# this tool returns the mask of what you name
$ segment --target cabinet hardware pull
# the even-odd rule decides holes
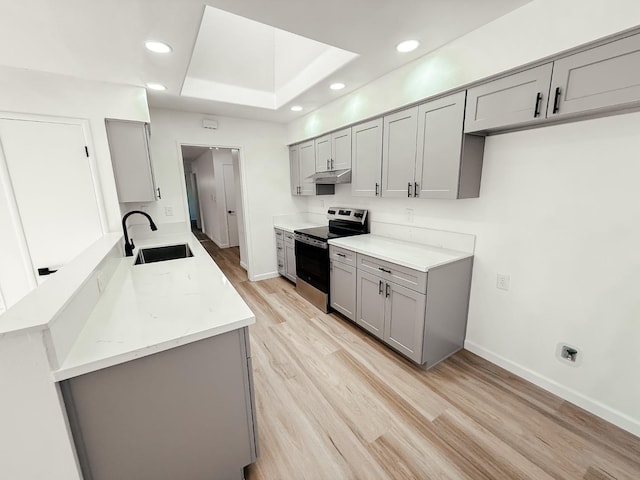
[[[379,295],[382,294],[383,287],[383,283],[380,279],[379,284]]]
[[[558,113],[559,109],[559,103],[561,90],[560,87],[557,87],[555,91],[554,104],[553,110],[553,114]]]
[[[379,270],[386,273],[390,274],[392,272],[389,270],[385,269],[381,267],[378,267]]]
[[[334,160],[332,157],[330,161],[331,168],[332,172],[334,169]]]
[[[411,197],[412,196],[411,191],[411,182],[408,182],[408,187],[407,191],[408,197]]]
[[[536,100],[534,110],[534,118],[539,117],[540,115],[540,106],[542,98],[542,93],[540,92],[538,92],[536,98]]]
[[[278,250],[282,250],[284,248],[281,247],[277,247]]]
[[[161,196],[161,191],[159,187],[157,189],[157,195],[158,199],[159,199],[163,198]]]
[[[346,258],[346,255],[341,253],[336,253],[336,255],[342,257]]]
[[[414,191],[413,193],[414,197],[417,197],[419,192],[419,186],[417,182],[415,182],[414,185]]]
[[[326,160],[327,165],[325,166],[327,166],[327,170],[329,170],[329,159]]]
[[[386,283],[385,290],[385,297],[387,297],[387,299],[390,295],[390,290],[389,285],[390,284]]]
[[[376,182],[375,185],[375,196],[378,196],[379,194],[378,192],[379,186],[378,182]]]

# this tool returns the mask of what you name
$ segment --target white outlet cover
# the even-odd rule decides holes
[[[503,290],[508,291],[510,287],[510,276],[508,275],[501,274],[497,274],[496,285],[497,288]]]
[[[575,368],[581,366],[583,359],[583,351],[574,345],[567,342],[561,342],[556,345],[555,356],[560,362],[564,364]],[[577,354],[576,361],[574,362],[562,357],[562,350],[564,346],[566,346],[574,349],[578,352]]]

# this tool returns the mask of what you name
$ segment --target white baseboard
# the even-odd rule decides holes
[[[259,281],[278,277],[280,275],[279,274],[276,270],[275,272],[271,272],[263,274],[255,275],[249,277],[250,282],[251,281]]]
[[[248,271],[248,266],[242,261],[241,260],[240,265],[245,271]]]
[[[629,432],[640,437],[640,421],[635,419],[579,392],[569,388],[532,370],[484,348],[467,339],[464,345],[465,349],[507,370],[556,395]]]

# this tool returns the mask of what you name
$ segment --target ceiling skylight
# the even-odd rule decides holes
[[[347,51],[208,6],[205,10],[188,71],[181,92],[183,96],[240,104],[277,110],[357,57],[357,54]]]

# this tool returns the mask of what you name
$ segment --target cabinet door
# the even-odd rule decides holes
[[[323,172],[331,170],[331,165],[332,151],[331,153],[332,144],[331,135],[325,135],[325,136],[315,139],[315,172]]]
[[[483,84],[468,90],[464,129],[467,133],[485,131],[535,122],[545,118],[553,63],[549,63],[544,65]]]
[[[386,303],[385,308],[385,320],[383,340],[391,346],[416,362],[422,364],[422,357],[424,333],[426,296],[396,284],[387,282],[385,286]]]
[[[148,124],[141,122],[106,119],[106,125],[108,140],[116,183],[118,198],[121,203],[156,201],[156,190],[151,163],[148,136]]]
[[[416,196],[423,198],[436,198],[453,199],[457,198],[461,164],[464,110],[465,106],[465,91],[424,104],[419,107],[418,138],[418,151]]]
[[[295,283],[296,281],[296,266],[295,251],[295,247],[293,243],[285,242],[284,246],[285,254],[285,263],[286,271],[285,275],[287,278]]]
[[[383,166],[382,189],[382,196],[389,197],[408,197],[413,196],[415,173],[417,128],[418,108],[414,107],[409,109],[384,117]]]
[[[315,144],[313,140],[306,142],[299,145],[300,182],[300,195],[315,195],[315,185],[314,181],[309,179],[310,176],[314,175],[316,166],[315,159]]]
[[[625,106],[634,106],[640,104],[640,35],[634,35],[555,61],[547,116],[556,117],[575,113],[610,109]]]
[[[330,306],[351,320],[355,321],[356,317],[356,268],[339,262],[331,261],[330,278]]]
[[[352,145],[351,144],[351,128],[331,134],[332,149],[331,168],[333,170],[342,170],[351,168]]]
[[[356,323],[363,327],[378,338],[383,339],[384,331],[385,308],[384,281],[378,277],[362,271],[357,271],[357,300]]]
[[[289,148],[290,172],[291,195],[299,195],[300,185],[300,168],[299,149],[299,145],[294,145]]]
[[[381,189],[382,143],[383,123],[383,119],[380,118],[352,127],[352,175],[351,192],[353,196],[379,196]]]

